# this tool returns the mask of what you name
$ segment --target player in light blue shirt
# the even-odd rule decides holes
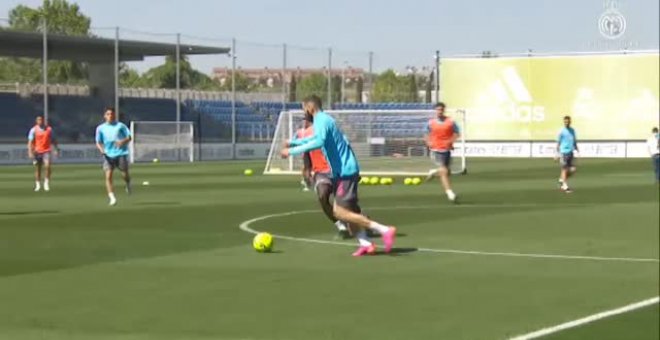
[[[391,252],[397,228],[385,226],[369,219],[359,213],[361,210],[358,204],[359,164],[348,140],[330,115],[323,111],[321,99],[314,95],[303,100],[303,109],[305,113],[313,117],[313,124],[314,136],[290,142],[289,147],[280,151],[283,158],[294,156],[317,149],[322,149],[331,168],[335,200],[333,208],[335,217],[339,220],[361,228],[356,234],[360,246],[353,256],[371,255],[375,253],[376,247],[368,238],[366,230],[371,229],[381,234],[386,252]]]
[[[560,189],[567,193],[571,193],[572,191],[568,185],[567,179],[575,173],[576,169],[574,162],[575,152],[578,152],[577,139],[575,130],[571,126],[571,116],[565,116],[563,120],[565,126],[561,129],[557,139],[557,159],[559,159],[561,167],[561,171],[559,181]]]
[[[105,183],[111,207],[117,203],[113,188],[113,173],[115,168],[119,169],[125,182],[126,192],[130,194],[131,190],[130,178],[128,166],[128,144],[132,139],[130,131],[126,125],[117,121],[116,113],[114,108],[111,107],[106,109],[104,116],[105,122],[99,125],[96,129],[95,139],[97,148],[103,156],[103,169],[105,173]]]

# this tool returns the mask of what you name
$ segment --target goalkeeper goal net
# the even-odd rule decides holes
[[[430,158],[430,154],[425,141],[428,121],[436,115],[433,110],[328,110],[327,113],[333,116],[338,126],[349,140],[360,165],[362,175],[426,175],[432,169],[436,167]],[[281,159],[279,153],[285,142],[289,141],[303,125],[304,111],[283,111],[279,116],[274,136],[264,172],[266,174],[299,174],[303,164],[302,156]],[[465,138],[462,132],[461,137],[456,141],[451,168],[452,173],[466,173],[466,159],[463,152],[465,145]],[[447,113],[459,126],[461,132],[465,130],[466,116],[464,110],[447,108]]]
[[[157,160],[161,161],[182,162],[194,162],[194,137],[193,122],[149,121],[132,121],[130,127],[132,138],[130,145],[130,159],[132,163]]]

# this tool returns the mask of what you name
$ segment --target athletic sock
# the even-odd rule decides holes
[[[108,196],[110,199],[111,200],[116,200],[116,198],[114,194],[115,193],[109,193]]]
[[[339,220],[335,222],[335,225],[339,231],[346,231],[347,229],[346,225],[341,221],[339,221]]]
[[[362,229],[357,233],[356,237],[360,246],[362,247],[371,246],[372,243],[370,242],[366,232],[366,230]]]
[[[446,194],[448,198],[453,200],[456,196],[456,194],[450,189],[451,190],[446,190]]]
[[[389,229],[389,227],[385,226],[374,221],[371,221],[369,226],[370,227],[368,228],[376,231],[381,234],[382,234],[386,233]]]

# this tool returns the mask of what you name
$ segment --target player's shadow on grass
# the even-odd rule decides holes
[[[34,215],[55,214],[59,213],[59,211],[51,210],[38,210],[34,211],[18,211],[0,212],[0,216],[15,216]]]
[[[182,203],[175,201],[153,201],[151,202],[141,202],[135,203],[136,205],[149,206],[172,206],[179,205]]]
[[[397,256],[406,255],[410,253],[418,252],[418,248],[413,248],[409,247],[407,248],[392,248],[390,252],[391,253],[385,253],[382,251],[378,251],[377,250],[376,255],[389,256]]]

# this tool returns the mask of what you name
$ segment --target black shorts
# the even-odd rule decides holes
[[[563,169],[568,169],[574,166],[574,156],[572,152],[568,153],[562,153],[560,159],[560,164]]]
[[[314,185],[314,189],[317,193],[319,191],[319,187],[324,186],[328,186],[333,187],[332,175],[328,173],[315,173],[313,177]]]
[[[451,162],[451,151],[431,151],[431,157],[434,163],[438,166],[444,167],[446,168],[450,168]]]
[[[333,186],[335,199],[335,203],[340,206],[344,208],[348,209],[352,211],[356,211],[359,209],[358,202],[358,185],[360,176],[358,175],[348,177],[333,179]]]
[[[312,164],[311,157],[309,152],[307,152],[303,154],[303,161],[304,169],[309,170],[311,170],[312,166]]]
[[[35,151],[34,156],[33,160],[35,165],[37,164],[41,164],[46,163],[50,164],[51,158],[51,152],[49,151],[47,152],[40,153],[36,152]]]
[[[113,158],[104,155],[103,168],[106,171],[117,169],[118,169],[123,172],[127,172],[128,170],[128,157],[126,156],[120,156]]]

